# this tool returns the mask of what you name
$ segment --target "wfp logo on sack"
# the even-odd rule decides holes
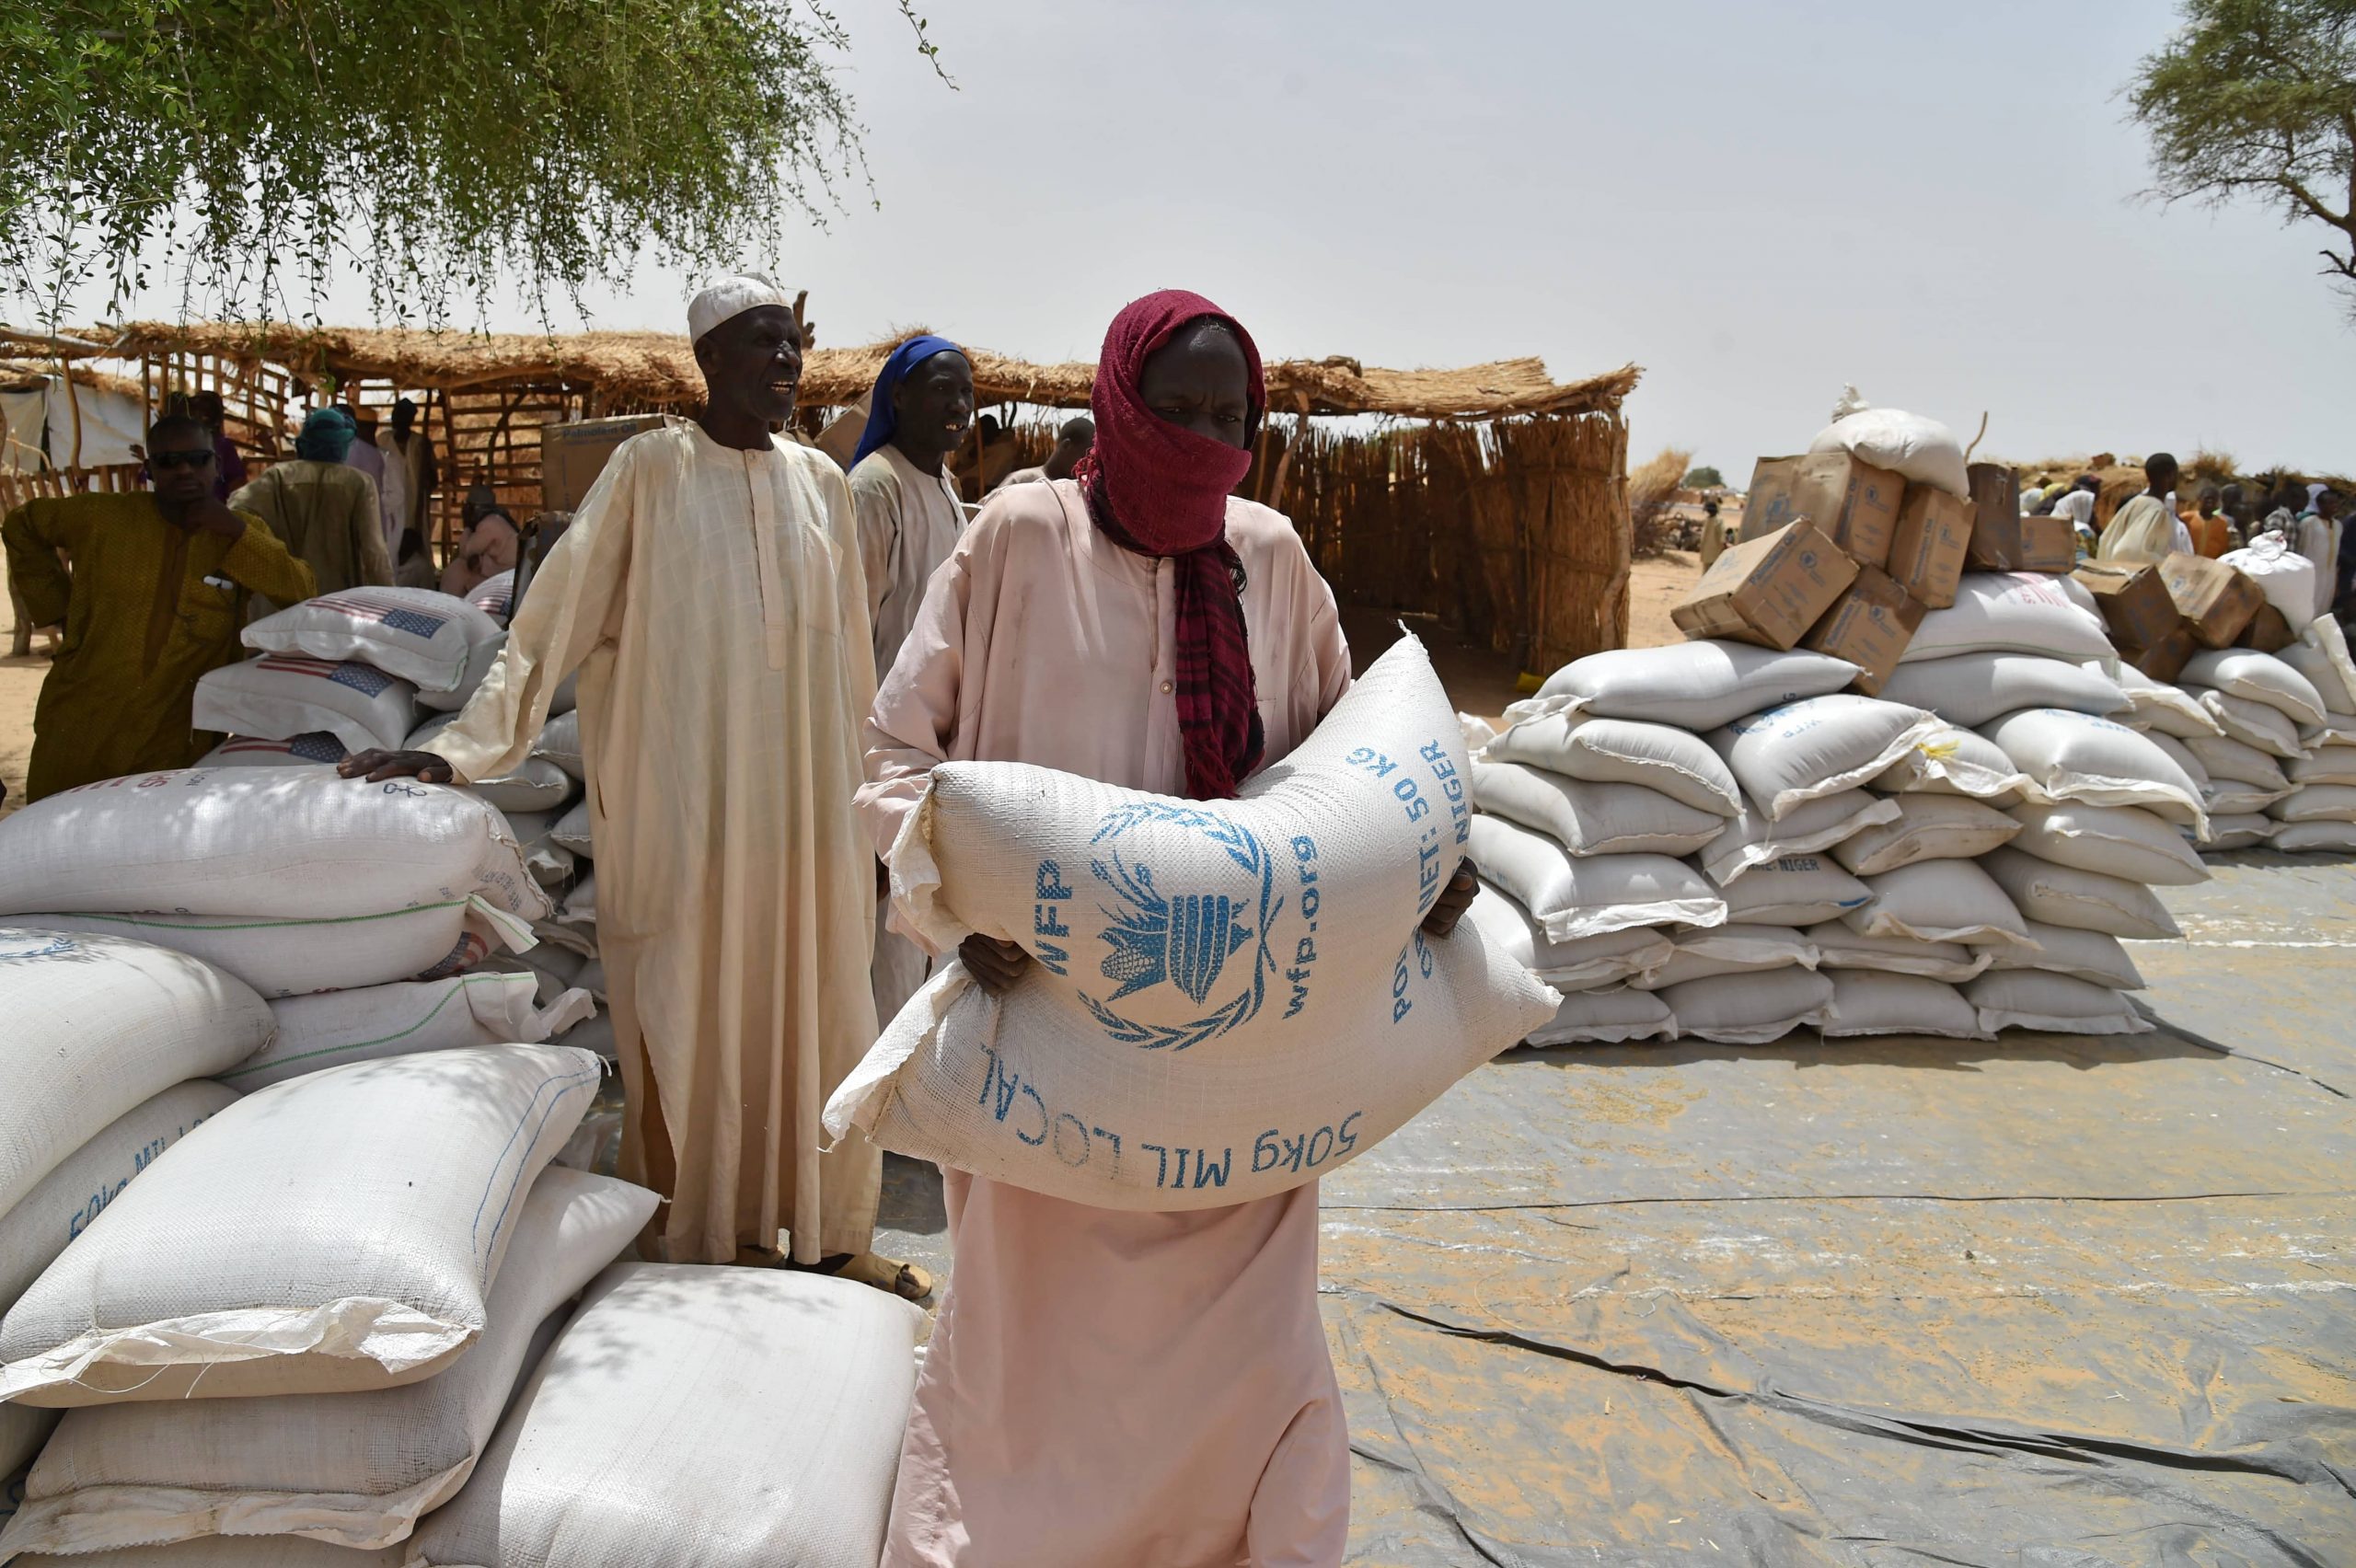
[[[1090,867],[1100,917],[1098,973],[1110,988],[1096,996],[1083,984],[1080,997],[1112,1040],[1150,1050],[1183,1050],[1224,1033],[1255,1017],[1265,1003],[1273,971],[1269,927],[1285,904],[1276,891],[1276,864],[1252,831],[1213,813],[1161,801],[1128,804],[1104,816],[1091,838]],[[1042,864],[1040,888],[1047,892],[1053,865]]]

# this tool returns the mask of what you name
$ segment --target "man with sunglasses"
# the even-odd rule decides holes
[[[196,419],[173,414],[150,428],[145,453],[153,490],[36,499],[8,513],[0,525],[11,575],[36,625],[65,623],[65,641],[37,701],[27,801],[101,779],[190,766],[220,739],[191,731],[191,695],[201,675],[240,658],[239,634],[249,594],[286,605],[314,596],[315,576],[262,522],[214,497],[215,455],[212,436]]]

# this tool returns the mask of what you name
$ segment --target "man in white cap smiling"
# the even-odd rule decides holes
[[[689,305],[689,329],[709,396],[699,420],[637,435],[616,451],[518,607],[504,651],[458,718],[420,752],[364,753],[342,765],[346,777],[463,781],[498,777],[521,764],[545,721],[555,687],[575,670],[596,859],[599,938],[628,1102],[620,1170],[664,1197],[641,1248],[654,1261],[814,1265],[920,1298],[931,1282],[869,1251],[880,1186],[879,1151],[853,1137],[821,1154],[824,1103],[878,1032],[868,975],[876,873],[851,802],[861,778],[860,730],[875,692],[865,581],[844,474],[823,453],[773,438],[793,412],[803,340],[787,293],[750,272],[715,282]]]

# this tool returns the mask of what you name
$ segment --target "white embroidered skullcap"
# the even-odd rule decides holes
[[[748,271],[717,279],[694,296],[687,308],[690,341],[699,340],[718,326],[751,309],[774,305],[791,310],[792,297],[766,274]]]

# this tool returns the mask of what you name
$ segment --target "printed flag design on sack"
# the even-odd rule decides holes
[[[394,683],[394,678],[369,665],[350,662],[334,662],[296,655],[268,655],[258,661],[258,667],[265,671],[316,676],[352,689],[369,697],[378,696]]]

